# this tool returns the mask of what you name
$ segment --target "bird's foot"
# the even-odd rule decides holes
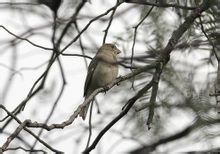
[[[106,95],[106,92],[110,89],[106,86],[104,88],[103,86],[103,91]]]
[[[122,81],[123,77],[122,79],[122,76],[120,76],[116,78],[118,79],[116,80]],[[115,85],[119,86],[120,84],[120,82],[119,82]]]

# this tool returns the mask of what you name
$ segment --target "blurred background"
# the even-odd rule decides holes
[[[173,33],[198,6],[203,3],[203,0],[148,0],[112,1],[98,0],[82,1],[72,0],[40,0],[36,1],[6,0],[0,2],[0,121],[0,143],[1,147],[13,133],[19,125],[15,119],[11,120],[3,108],[4,107],[18,118],[22,122],[28,119],[49,125],[61,123],[69,118],[84,100],[83,95],[84,82],[86,77],[88,65],[103,42],[114,43],[122,52],[119,57],[120,70],[118,76],[123,76],[143,66],[149,65],[156,61],[167,44]],[[151,90],[144,94],[134,105],[128,113],[120,120],[105,134],[92,152],[92,154],[129,153],[139,154],[153,152],[171,152],[220,151],[220,123],[218,111],[218,88],[220,84],[220,70],[218,66],[220,53],[220,3],[216,1],[209,2],[210,8],[205,11],[194,22],[181,38],[170,55],[170,60],[164,68],[159,83],[159,87],[155,103],[154,115],[150,131],[146,125],[149,111],[149,102],[151,95]],[[154,71],[150,70],[122,82],[105,93],[98,94],[94,103],[91,123],[92,133],[90,145],[104,127],[121,112],[123,105],[151,80]],[[63,129],[43,130],[39,128],[28,128],[37,136],[53,148],[66,153],[81,153],[87,146],[89,134],[89,117],[84,121],[80,118],[75,119],[73,123]],[[53,152],[48,148],[23,129],[6,148],[6,153],[21,153],[35,151],[36,153]],[[62,53],[52,63],[50,58],[56,54],[55,49]],[[24,110],[18,113],[19,106],[22,102],[26,102]]]

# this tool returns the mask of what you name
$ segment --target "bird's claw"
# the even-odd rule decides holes
[[[118,80],[121,81],[123,79],[122,76],[117,77]],[[115,85],[119,86],[120,84],[120,82],[119,82]]]
[[[106,92],[110,89],[106,86],[104,88],[103,86],[103,91],[106,95]]]

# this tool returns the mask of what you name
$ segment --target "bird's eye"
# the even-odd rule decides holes
[[[111,48],[114,49],[116,47],[113,45],[111,45]]]

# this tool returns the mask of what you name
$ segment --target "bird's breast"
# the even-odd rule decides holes
[[[94,72],[93,77],[94,84],[95,84],[97,85],[95,86],[102,87],[113,81],[117,76],[118,74],[118,66],[116,64],[112,64],[104,62],[100,62],[97,66],[97,67]]]

